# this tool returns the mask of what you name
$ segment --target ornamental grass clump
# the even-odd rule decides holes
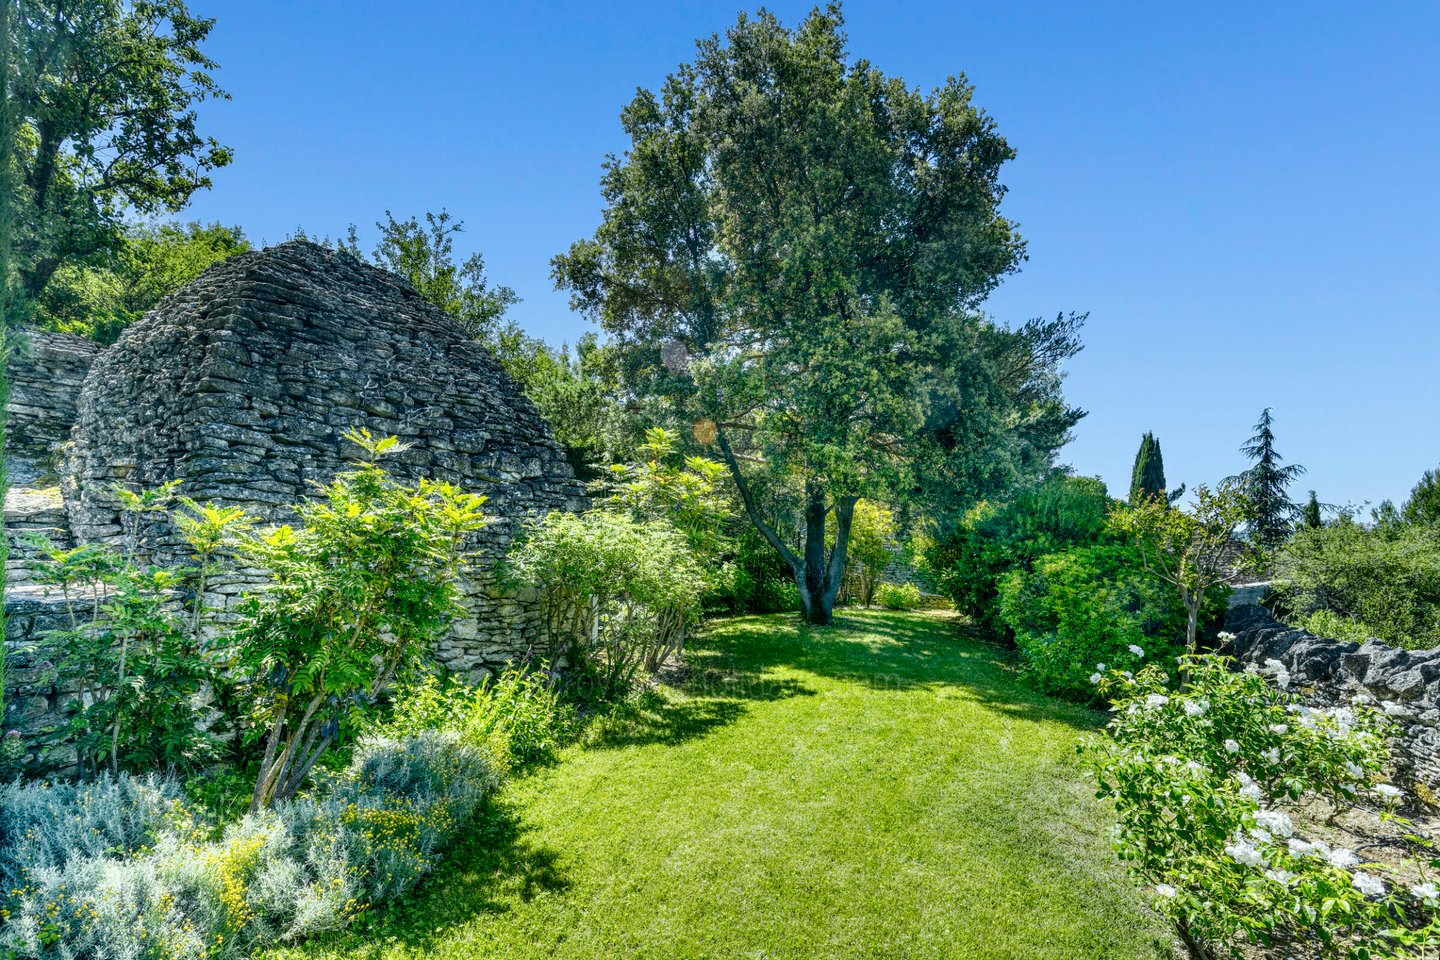
[[[224,960],[347,924],[371,907],[403,896],[440,860],[441,852],[473,817],[496,781],[486,754],[452,733],[428,731],[400,740],[362,741],[348,770],[325,784],[323,796],[306,796],[246,815],[211,841],[184,816],[168,819],[136,814],[154,830],[147,843],[136,842],[131,830],[115,848],[87,847],[69,859],[41,856],[24,870],[25,886],[8,897],[8,920],[0,934],[0,955],[33,958],[163,957],[175,960]]]
[[[1114,709],[1107,736],[1082,745],[1097,776],[1100,797],[1113,803],[1117,818],[1116,849],[1133,873],[1153,887],[1155,908],[1174,922],[1192,960],[1240,957],[1240,943],[1303,948],[1308,956],[1346,959],[1419,957],[1440,946],[1436,888],[1426,873],[1436,862],[1431,855],[1403,866],[1369,862],[1362,851],[1334,847],[1304,834],[1298,801],[1321,802],[1334,812],[1369,806],[1391,820],[1400,792],[1380,782],[1391,727],[1384,715],[1361,702],[1325,710],[1308,708],[1281,688],[1289,678],[1234,671],[1223,658],[1190,656],[1181,665],[1191,679],[1183,689],[1173,689],[1167,672],[1153,663],[1132,675],[1114,670],[1095,677]]]

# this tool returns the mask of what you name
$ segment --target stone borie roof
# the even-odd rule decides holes
[[[364,426],[378,436],[395,435],[412,447],[390,461],[397,475],[446,479],[490,498],[485,510],[497,520],[476,538],[477,571],[471,592],[480,628],[460,626],[460,634],[506,638],[504,644],[478,658],[486,663],[513,658],[534,640],[531,610],[503,593],[494,571],[524,517],[584,506],[584,496],[557,440],[516,381],[451,319],[394,275],[308,241],[294,241],[225,260],[157,306],[96,359],[81,389],[65,480],[66,506],[73,534],[81,542],[118,540],[122,529],[113,484],[145,489],[178,478],[181,492],[198,500],[243,506],[270,520],[288,520],[287,508],[333,477],[356,452],[342,437],[348,429]],[[179,549],[174,532],[161,526],[147,532],[158,560]]]

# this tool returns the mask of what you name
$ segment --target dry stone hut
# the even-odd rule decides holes
[[[341,436],[352,427],[366,427],[378,436],[396,435],[413,446],[391,464],[400,476],[442,478],[489,497],[486,509],[496,520],[477,536],[478,564],[467,590],[470,611],[435,651],[440,664],[473,676],[523,654],[537,638],[534,605],[501,589],[496,568],[524,517],[583,506],[583,492],[550,429],[513,379],[450,318],[389,272],[306,241],[294,241],[219,263],[135,324],[95,359],[79,393],[62,483],[70,531],[78,542],[116,541],[122,534],[114,484],[142,490],[178,478],[181,492],[198,500],[242,506],[270,520],[287,520],[287,507],[333,476],[355,452]],[[174,547],[173,532],[163,526],[147,531],[153,554],[162,558]]]

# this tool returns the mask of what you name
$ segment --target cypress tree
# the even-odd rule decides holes
[[[1254,427],[1255,434],[1239,449],[1254,465],[1237,477],[1251,503],[1253,516],[1250,526],[1252,536],[1265,548],[1274,548],[1289,536],[1295,522],[1301,518],[1302,508],[1288,499],[1287,486],[1306,471],[1300,464],[1281,465],[1283,458],[1275,449],[1271,409],[1267,407]]]
[[[1152,432],[1145,432],[1133,466],[1129,498],[1131,503],[1137,505],[1147,500],[1159,497],[1166,498],[1166,484],[1161,447]]]
[[[1319,501],[1315,490],[1310,490],[1309,499],[1303,509],[1301,520],[1303,526],[1312,529],[1317,529],[1323,525],[1322,512],[1322,507]]]

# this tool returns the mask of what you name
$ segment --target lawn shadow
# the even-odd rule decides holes
[[[683,672],[669,674],[666,680],[591,717],[579,743],[586,749],[611,749],[652,744],[676,745],[708,735],[714,729],[739,721],[747,711],[749,702],[772,701],[799,696],[812,696],[816,692],[796,678],[766,676],[762,671],[749,669],[723,669],[687,664]]]
[[[1019,718],[1060,722],[1082,730],[1096,730],[1105,723],[1102,715],[1090,707],[1056,698],[1027,683],[1015,654],[956,614],[935,612],[902,613],[846,609],[837,612],[834,624],[825,628],[803,624],[797,617],[788,622],[774,617],[739,617],[713,622],[702,646],[689,655],[698,669],[735,661],[765,682],[769,671],[784,667],[878,691],[902,692],[959,688],[991,711]]]
[[[388,954],[390,944],[397,941],[428,954],[445,940],[449,930],[485,914],[508,913],[515,898],[525,903],[544,894],[565,892],[570,885],[559,864],[559,852],[528,840],[528,829],[510,802],[491,794],[474,821],[445,853],[445,862],[407,896],[391,905],[378,907],[345,930],[308,941],[306,946],[360,960],[378,960]]]

